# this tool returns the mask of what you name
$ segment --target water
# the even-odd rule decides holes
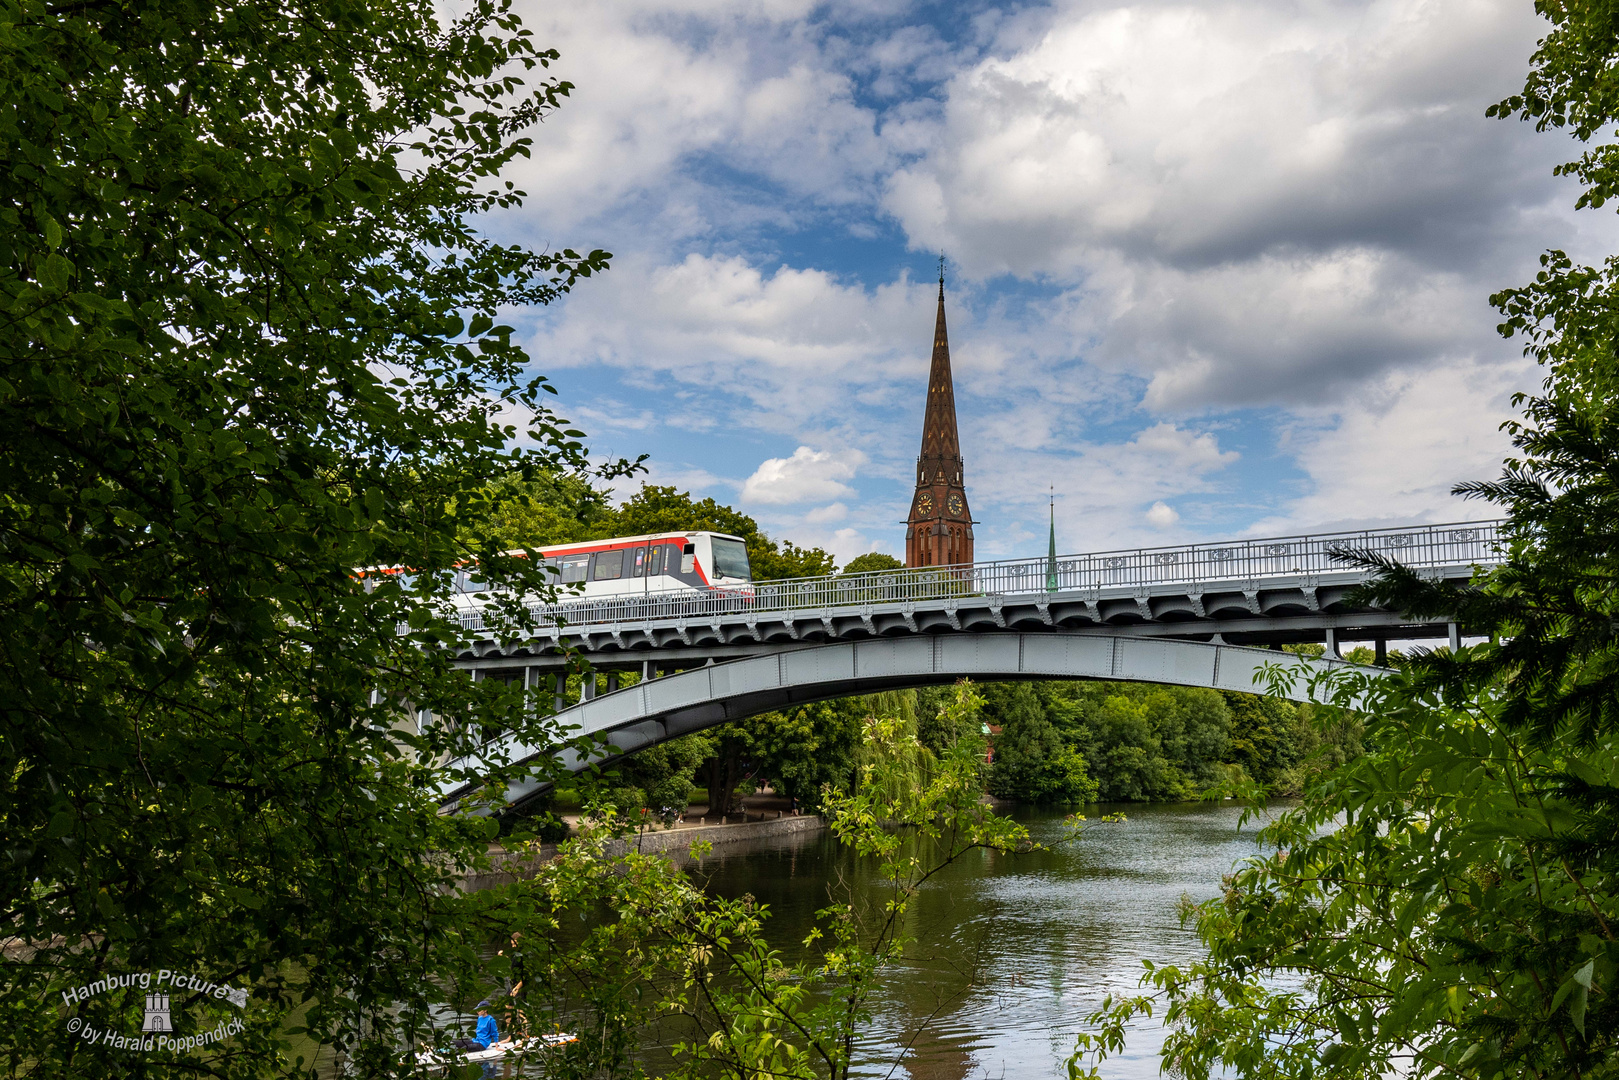
[[[1124,811],[1126,823],[1092,823],[1076,846],[1021,856],[975,852],[939,874],[913,903],[909,933],[916,940],[906,961],[888,970],[874,1005],[875,1029],[861,1052],[862,1074],[873,1077],[909,1075],[914,1080],[1061,1077],[1084,1019],[1109,992],[1136,992],[1144,958],[1183,965],[1202,953],[1196,936],[1180,924],[1176,907],[1183,896],[1199,901],[1217,895],[1223,874],[1255,851],[1255,822],[1239,832],[1240,808],[1225,803],[1103,807],[1092,814]],[[767,935],[775,943],[801,942],[837,880],[868,880],[850,873],[854,857],[825,832],[778,843],[721,847],[696,870],[713,892],[730,897],[750,893],[770,907]],[[1108,1060],[1104,1075],[1123,1079],[1157,1077],[1161,1029],[1149,1020],[1136,1030],[1124,1055]],[[1065,833],[1061,812],[1015,811],[1037,841],[1054,842]]]

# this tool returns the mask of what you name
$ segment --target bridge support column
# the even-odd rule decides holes
[[[650,681],[658,677],[657,665],[652,660],[645,660],[642,664],[642,681]]]
[[[619,689],[619,673],[615,671],[608,673],[606,681],[606,693],[613,693]]]
[[[1459,628],[1459,624],[1455,622],[1448,623],[1448,641],[1450,649],[1453,654],[1460,650],[1461,645]]]
[[[1337,637],[1336,628],[1328,627],[1325,631],[1325,642],[1327,654],[1334,657],[1341,657],[1341,653]]]
[[[596,684],[595,673],[592,671],[585,676],[582,681],[582,688],[581,701],[588,701],[592,700],[597,696],[596,691],[597,689]]]
[[[1385,638],[1379,637],[1374,640],[1374,662],[1377,666],[1384,667],[1388,666],[1387,657],[1387,642]]]
[[[554,680],[554,711],[560,713],[567,705],[565,693],[566,689],[566,674],[559,673],[550,677]]]

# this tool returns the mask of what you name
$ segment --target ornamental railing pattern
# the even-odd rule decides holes
[[[1332,557],[1335,552],[1362,550],[1385,554],[1414,569],[1495,563],[1502,521],[1475,521],[1401,528],[1276,537],[1174,547],[1142,548],[1065,556],[1005,560],[958,566],[906,569],[761,582],[731,590],[654,592],[588,601],[562,599],[559,603],[530,605],[529,612],[544,624],[579,628],[671,620],[703,620],[723,616],[752,616],[941,601],[964,597],[1050,593],[1110,593],[1231,583],[1233,588],[1261,587],[1265,580],[1311,578],[1354,571]],[[482,613],[468,609],[461,616],[465,629],[483,628]]]

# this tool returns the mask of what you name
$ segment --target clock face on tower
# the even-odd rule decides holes
[[[917,503],[918,511],[921,515],[927,515],[932,513],[933,507],[933,500],[931,494],[925,492],[919,496]]]
[[[950,514],[959,515],[963,512],[963,501],[959,494],[952,493],[948,499],[947,504]]]

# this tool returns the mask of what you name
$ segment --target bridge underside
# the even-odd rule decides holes
[[[817,648],[832,643],[914,638],[1000,636],[1018,632],[1113,637],[1157,637],[1247,646],[1322,643],[1332,652],[1353,643],[1444,637],[1452,631],[1446,623],[1418,621],[1395,612],[1354,607],[1347,602],[1363,576],[1343,573],[1333,580],[1311,577],[1251,583],[1248,589],[1206,586],[1207,592],[1168,587],[1126,595],[1070,593],[972,596],[943,601],[882,603],[755,613],[746,611],[622,620],[612,624],[591,623],[582,613],[569,624],[523,640],[482,639],[457,659],[468,670],[535,669],[550,672],[565,668],[564,643],[579,652],[599,671],[636,670],[646,675],[708,663]],[[1441,567],[1432,576],[1466,581],[1471,567]]]
[[[1086,679],[1132,681],[1260,693],[1262,668],[1280,663],[1299,673],[1288,696],[1308,701],[1305,675],[1350,666],[1336,660],[1313,660],[1266,650],[1161,637],[1139,637],[1050,630],[985,634],[927,635],[817,645],[698,667],[581,702],[556,714],[562,729],[603,738],[602,750],[589,758],[547,747],[499,743],[500,756],[519,763],[555,754],[570,771],[578,771],[691,732],[789,706],[890,689],[946,684],[959,680]],[[509,786],[505,801],[515,809],[544,794],[550,784],[530,779]],[[447,808],[472,791],[464,787],[443,793]]]

